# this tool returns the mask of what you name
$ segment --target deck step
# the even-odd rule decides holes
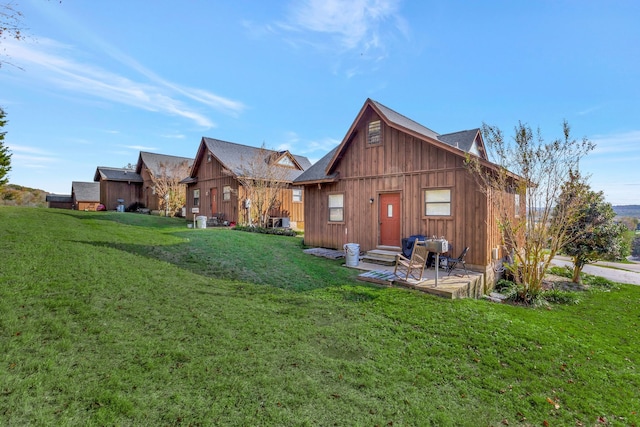
[[[382,249],[375,249],[369,251],[362,257],[362,261],[371,263],[375,264],[391,266],[391,265],[395,265],[396,259],[396,255],[400,252]]]

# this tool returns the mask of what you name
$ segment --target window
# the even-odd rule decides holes
[[[425,190],[425,216],[451,216],[451,189],[440,189],[438,190]]]
[[[379,120],[369,122],[368,129],[368,143],[372,145],[382,143],[381,124],[380,120]]]
[[[293,189],[292,192],[292,201],[295,202],[302,202],[302,189]]]
[[[199,207],[200,195],[200,190],[198,189],[194,189],[193,192],[193,206],[195,207]]]
[[[344,194],[331,194],[328,199],[329,215],[329,222],[340,222],[344,221]]]
[[[231,198],[231,187],[229,186],[224,186],[223,189],[223,201],[229,201]]]
[[[515,217],[519,217],[520,215],[520,194],[517,194],[517,192],[514,196],[514,207]]]

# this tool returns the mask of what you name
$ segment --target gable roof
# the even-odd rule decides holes
[[[288,151],[276,151],[229,142],[203,136],[190,176],[192,183],[196,178],[195,174],[199,164],[203,161],[203,157],[209,153],[217,159],[223,167],[227,169],[233,174],[237,176],[242,175],[243,167],[247,161],[253,159],[263,151],[265,155],[265,162],[272,164],[281,164],[286,167],[288,180],[292,181],[303,173],[311,164],[307,157],[292,154]]]
[[[337,146],[328,153],[314,164],[298,177],[294,181],[294,183],[303,182],[313,182],[334,181],[337,177],[337,173],[335,173],[328,175],[325,172],[327,166],[333,157],[335,153],[339,147]]]
[[[372,108],[388,126],[392,127],[438,146],[459,156],[463,156],[468,153],[476,155],[486,160],[484,149],[479,129],[467,130],[441,135],[372,99],[367,99],[341,143],[303,174],[294,181],[298,183],[308,183],[312,182],[333,181],[337,178],[337,174],[333,172],[335,167],[355,134],[356,127],[368,108]]]
[[[177,166],[186,161],[190,169],[193,165],[194,159],[191,158],[175,156],[141,151],[139,157],[136,167],[136,173],[141,174],[143,164],[147,167],[153,176],[161,174],[161,164],[169,166]]]
[[[474,129],[461,131],[442,135],[438,135],[437,139],[463,151],[467,153],[478,155],[484,148],[478,147],[476,142],[480,132],[479,127]],[[483,158],[487,157],[479,155]]]
[[[87,202],[99,202],[100,198],[100,184],[97,182],[84,182],[72,181],[72,194],[75,198],[76,201]]]
[[[370,99],[366,99],[365,106],[366,107],[368,101],[375,106],[380,114],[385,118],[388,123],[393,124],[412,131],[418,134],[431,138],[437,139],[438,134],[430,129],[385,106],[376,101]]]
[[[144,182],[140,174],[131,169],[121,168],[115,168],[102,166],[98,166],[96,170],[94,177],[94,181],[99,181],[103,180],[110,181],[135,182]]]

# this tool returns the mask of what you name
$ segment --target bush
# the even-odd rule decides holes
[[[557,276],[564,277],[571,279],[573,278],[573,272],[571,268],[572,267],[566,266],[561,267],[557,266],[553,266],[555,267],[551,267],[548,271],[549,273]]]
[[[582,279],[584,284],[589,286],[593,288],[597,288],[601,289],[608,290],[618,289],[618,285],[617,283],[602,277],[587,274],[583,274]]]
[[[574,304],[578,304],[580,301],[579,295],[573,291],[566,291],[553,289],[542,292],[541,295],[542,299],[550,303],[571,305]]]
[[[283,228],[270,228],[250,226],[243,226],[235,225],[234,230],[250,232],[265,234],[278,235],[295,237],[297,233],[292,230]]]

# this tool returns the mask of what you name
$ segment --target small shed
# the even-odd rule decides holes
[[[66,209],[72,209],[73,205],[73,200],[71,195],[51,194],[46,194],[46,200],[49,208]]]
[[[90,211],[96,211],[100,202],[100,184],[96,182],[80,182],[74,181],[72,184],[72,209]]]

